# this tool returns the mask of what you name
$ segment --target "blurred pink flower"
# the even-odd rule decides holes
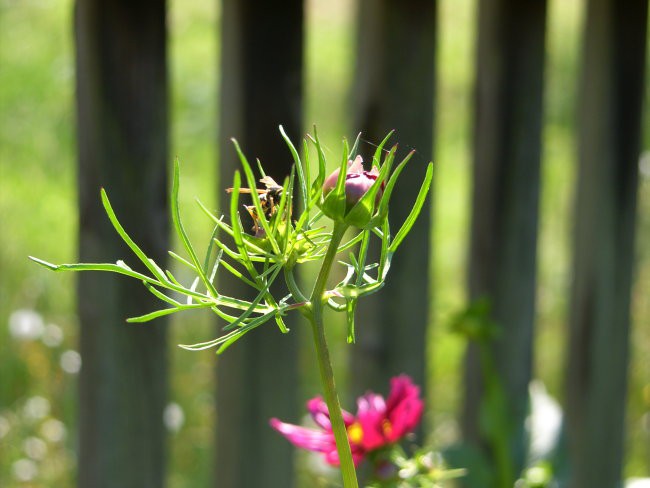
[[[358,408],[356,416],[344,410],[342,412],[343,418],[347,431],[354,463],[358,466],[368,453],[396,442],[414,429],[420,421],[424,406],[420,393],[420,388],[412,383],[411,379],[404,374],[391,379],[391,390],[387,401],[380,395],[370,392],[360,397],[357,401]],[[298,447],[323,454],[328,464],[338,466],[339,462],[335,441],[326,404],[319,396],[307,401],[307,407],[315,423],[321,429],[313,429],[285,423],[275,418],[270,420],[271,426],[286,437],[291,442]]]

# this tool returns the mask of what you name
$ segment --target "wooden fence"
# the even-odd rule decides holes
[[[579,169],[574,220],[570,330],[567,353],[564,458],[559,474],[563,487],[619,487],[622,470],[632,276],[648,10],[647,0],[587,0],[579,92]],[[479,0],[475,91],[472,211],[469,250],[468,297],[489,303],[489,319],[502,331],[488,346],[503,393],[509,422],[507,452],[516,472],[525,465],[527,438],[524,422],[529,408],[528,385],[532,377],[547,1]],[[80,206],[80,256],[83,261],[113,261],[120,257],[93,188],[111,186],[114,205],[137,239],[161,258],[168,245],[167,207],[168,129],[165,1],[139,1],[77,0],[75,12]],[[165,324],[143,329],[123,326],[124,311],[136,316],[154,308],[141,290],[111,278],[83,274],[79,286],[82,368],[80,398],[79,487],[130,486],[158,488],[164,485],[165,455],[162,417],[167,391]],[[303,3],[299,0],[269,2],[223,0],[222,11],[219,171],[227,182],[237,164],[226,141],[234,135],[246,151],[265,161],[269,173],[286,174],[286,150],[276,130],[280,122],[295,141],[303,130]],[[353,109],[354,127],[372,142],[394,128],[405,145],[418,148],[420,157],[402,179],[390,217],[402,221],[434,146],[437,7],[435,0],[360,0]],[[218,360],[215,487],[285,487],[293,485],[293,448],[267,428],[268,417],[298,418],[298,342],[294,334],[284,336],[271,329],[256,331]],[[430,248],[428,214],[404,245],[385,290],[361,309],[363,324],[352,360],[351,391],[383,390],[389,376],[404,371],[424,385],[429,302],[435,291],[429,288]],[[491,441],[478,421],[486,390],[476,345],[466,351],[464,408],[459,412],[464,440],[482,449],[486,458],[495,462]],[[514,479],[496,479],[491,486],[511,486]],[[408,321],[409,329],[396,330],[395,324]]]

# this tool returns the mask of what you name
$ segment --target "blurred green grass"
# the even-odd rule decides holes
[[[0,486],[18,486],[15,473],[27,473],[34,466],[41,471],[30,486],[72,486],[74,477],[75,413],[75,376],[59,367],[63,353],[76,349],[77,333],[73,276],[48,273],[26,261],[28,253],[56,262],[72,262],[76,255],[76,199],[74,131],[74,78],[71,0],[41,1],[0,0],[0,220],[3,230],[0,267]],[[471,122],[476,0],[441,0],[439,4],[437,123],[435,155],[436,167],[433,240],[433,272],[435,298],[432,309],[429,415],[432,442],[440,444],[457,438],[455,415],[461,400],[460,373],[464,343],[446,331],[451,316],[464,306],[471,152]],[[541,204],[538,307],[535,358],[535,374],[545,382],[551,394],[561,399],[567,299],[570,276],[570,223],[575,166],[574,107],[584,2],[551,0],[550,7],[546,85],[542,199]],[[182,165],[181,204],[193,242],[207,242],[209,227],[194,202],[195,196],[213,208],[220,193],[215,171],[219,72],[219,2],[171,1],[169,11],[172,156],[178,156]],[[354,75],[354,6],[348,1],[316,2],[307,2],[305,128],[316,123],[332,156],[338,157],[341,137],[354,133],[348,91]],[[173,375],[170,401],[180,406],[185,417],[177,432],[170,431],[170,487],[179,488],[207,485],[211,474],[212,414],[214,356],[211,352],[193,354],[177,349],[174,344],[200,341],[216,333],[210,316],[198,313],[175,318],[169,335]],[[632,360],[630,370],[626,475],[650,476],[648,449],[650,427],[650,180],[647,176],[640,184],[638,243],[639,264],[633,302]],[[47,324],[55,324],[62,333],[61,342],[14,337],[8,329],[10,315],[18,309],[36,310]],[[61,438],[46,435],[48,421],[62,421],[67,433]],[[650,147],[647,110],[643,147]],[[38,440],[45,442],[47,455],[39,460]],[[34,412],[41,398],[46,399],[50,408]],[[333,352],[343,359],[349,348],[339,347]]]

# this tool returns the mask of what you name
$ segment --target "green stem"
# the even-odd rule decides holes
[[[293,297],[295,301],[300,302],[307,302],[308,300],[303,294],[295,280],[295,277],[293,273],[293,267],[290,268],[286,267],[284,269],[285,281],[289,290]]]
[[[479,342],[479,350],[484,378],[485,389],[484,394],[486,398],[490,396],[500,398],[495,409],[494,400],[487,402],[490,409],[488,413],[491,423],[495,424],[500,427],[486,434],[492,445],[493,454],[496,467],[497,480],[495,486],[499,488],[505,488],[512,487],[515,481],[514,468],[509,446],[509,440],[511,432],[509,420],[506,410],[507,406],[503,400],[504,394],[496,369],[492,354],[487,343]]]
[[[325,335],[323,319],[324,294],[328,277],[342,238],[347,228],[345,224],[335,223],[330,243],[312,292],[310,299],[312,307],[310,319],[319,366],[324,396],[328,409],[338,453],[344,488],[358,488],[355,468],[352,457],[347,434],[336,389],[332,367]]]

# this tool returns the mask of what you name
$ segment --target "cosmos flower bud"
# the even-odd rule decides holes
[[[363,161],[361,156],[357,156],[354,161],[348,161],[348,165],[345,184],[346,204],[347,210],[350,210],[366,193],[371,187],[377,179],[379,172],[377,166],[373,167],[371,171],[365,171],[362,163]],[[327,177],[323,185],[323,194],[325,198],[335,188],[340,171],[338,167],[336,170]],[[382,189],[377,193],[377,200],[381,199]]]
[[[348,161],[344,184],[341,194],[336,193],[340,172],[339,167],[325,179],[322,190],[323,196],[321,203],[321,208],[325,214],[331,218],[363,229],[370,221],[383,194],[384,186],[383,181],[376,190],[375,199],[362,199],[371,189],[379,177],[379,169],[375,166],[369,171],[364,170],[362,156],[357,156],[354,161]],[[341,205],[344,199],[345,204]]]

